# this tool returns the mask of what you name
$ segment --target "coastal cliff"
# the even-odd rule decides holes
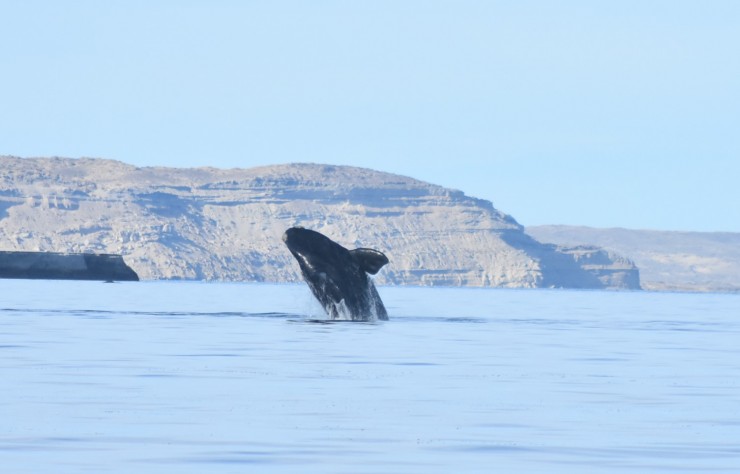
[[[380,284],[439,285],[499,287],[639,288],[639,271],[630,261],[596,248],[584,249],[542,244],[525,233],[521,225],[486,201],[467,196],[462,192],[405,177],[362,168],[308,164],[293,164],[245,169],[194,168],[139,168],[112,160],[86,159],[0,157],[0,250],[110,253],[121,254],[142,279],[187,279],[284,282],[300,281],[299,273],[281,239],[284,229],[296,225],[318,230],[348,248],[373,246],[387,254],[391,262],[375,279]]]
[[[650,290],[664,291],[731,292],[740,293],[740,233],[718,232],[686,232],[626,229],[620,228],[603,229],[574,226],[553,225],[529,227],[525,230],[542,242],[550,242],[557,245],[574,246],[581,244],[594,245],[612,252],[630,256],[638,266],[643,288]]]
[[[0,251],[0,278],[39,279],[88,280],[117,281],[139,281],[138,275],[129,267],[125,263],[120,255],[104,254],[78,254],[47,252]]]

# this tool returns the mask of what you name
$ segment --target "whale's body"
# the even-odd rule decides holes
[[[387,312],[373,283],[368,274],[375,274],[388,262],[388,258],[377,250],[361,248],[353,250],[347,249],[318,232],[298,227],[287,229],[283,236],[284,242],[299,264],[304,279],[314,295],[322,305],[331,319],[344,319],[356,321],[388,320]]]

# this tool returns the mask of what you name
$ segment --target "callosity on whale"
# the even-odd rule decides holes
[[[371,249],[361,248],[349,250],[318,232],[300,227],[288,228],[283,237],[283,241],[298,262],[304,279],[331,319],[344,319],[357,321],[388,320],[387,312],[373,283],[367,274],[375,274],[390,261],[382,252]]]

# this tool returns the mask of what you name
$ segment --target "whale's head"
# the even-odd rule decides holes
[[[300,264],[301,270],[308,274],[312,274],[318,272],[325,272],[329,269],[341,264],[341,257],[346,258],[348,250],[325,236],[318,232],[300,227],[295,227],[287,229],[283,235],[283,240],[290,251]]]
[[[388,262],[388,258],[380,251],[366,248],[359,248],[350,251],[322,234],[318,232],[300,227],[293,227],[285,231],[282,238],[288,248],[297,260],[304,272],[312,273],[330,268],[355,266],[360,270],[374,275]]]

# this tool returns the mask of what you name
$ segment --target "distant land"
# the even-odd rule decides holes
[[[297,266],[280,238],[286,228],[298,225],[318,230],[348,248],[365,247],[381,249],[391,260],[374,281],[380,284],[529,288],[595,288],[636,289],[640,287],[639,269],[628,259],[614,252],[589,245],[566,246],[542,243],[529,236],[515,219],[496,209],[491,202],[466,196],[463,192],[409,178],[368,169],[314,164],[292,164],[243,169],[137,167],[106,159],[28,158],[1,156],[0,167],[0,250],[120,254],[141,279],[174,279],[285,282],[300,281]]]
[[[636,264],[640,270],[641,282],[644,289],[655,290],[740,292],[740,233],[677,232],[648,230],[634,230],[618,228],[606,229],[570,226],[553,225],[529,227],[525,231],[540,241],[564,245],[586,244],[599,246],[610,251],[629,256]]]

